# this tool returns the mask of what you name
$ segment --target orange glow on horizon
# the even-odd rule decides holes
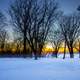
[[[43,50],[44,53],[50,53],[54,51],[54,48],[50,45],[48,45],[44,47]],[[64,47],[62,47],[59,49],[59,53],[64,53]],[[74,47],[73,50],[74,52],[78,52]],[[68,48],[66,48],[66,52],[69,52]]]

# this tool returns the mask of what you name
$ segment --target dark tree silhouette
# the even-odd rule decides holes
[[[80,36],[75,40],[74,44],[74,48],[79,52],[79,59],[80,57]]]
[[[6,24],[7,26],[6,22],[6,18],[2,12],[0,12],[0,43],[1,49],[3,49],[5,44],[6,37],[7,33],[5,29]]]
[[[64,52],[63,59],[65,59],[66,51],[66,41],[64,39]]]
[[[80,10],[80,4],[77,9],[79,12]]]
[[[53,51],[52,56],[57,58],[58,56],[58,52],[62,44],[63,38],[61,34],[61,32],[59,28],[55,29],[57,30],[54,29],[56,26],[53,28],[52,28],[51,32],[48,37],[49,42],[51,42],[53,49]]]
[[[21,53],[20,49],[22,46],[22,38],[17,38],[14,40],[14,44],[16,44],[16,53],[19,54]]]
[[[25,54],[26,52],[26,43],[27,31],[29,27],[29,22],[30,24],[29,19],[30,21],[30,15],[32,7],[33,0],[15,0],[14,3],[11,4],[9,12],[10,14],[12,23],[15,28],[15,30],[21,34],[22,34],[23,38],[23,40],[24,50],[23,50]]]
[[[6,31],[7,30],[1,30],[0,33],[0,43],[2,51],[4,51],[4,49],[6,42],[8,35]]]
[[[78,36],[79,31],[80,29],[80,25],[79,27],[80,23],[80,18],[76,15],[73,14],[69,16],[63,16],[63,17],[60,22],[60,29],[62,30],[62,34],[64,37],[66,43],[68,47],[70,54],[70,58],[73,58],[74,57],[73,52],[73,46],[74,42]]]
[[[58,12],[57,7],[58,9],[57,4],[55,1],[56,0],[14,0],[16,1],[12,4],[11,4],[9,12],[10,12],[11,19],[17,31],[18,31],[23,34],[23,38],[24,44],[23,42],[24,47],[24,51],[26,54],[26,41],[27,41],[32,50],[33,54],[34,52],[35,58],[36,60],[38,55],[39,56],[40,56],[42,51],[42,49],[44,45],[44,43],[49,32],[50,28],[57,17]]]
[[[0,30],[2,30],[5,26],[6,24],[7,26],[6,22],[6,18],[2,12],[0,12]]]

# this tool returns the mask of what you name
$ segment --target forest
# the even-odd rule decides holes
[[[0,57],[33,57],[36,59],[40,57],[46,57],[47,51],[46,54],[43,51],[43,50],[46,45],[46,44],[51,43],[51,45],[53,49],[52,53],[50,53],[52,56],[58,58],[59,50],[62,46],[64,48],[63,53],[63,58],[64,60],[67,52],[66,48],[67,49],[68,49],[70,56],[70,58],[74,58],[74,54],[79,54],[79,59],[80,57],[80,6],[78,5],[75,12],[73,12],[70,14],[63,14],[65,13],[61,10],[60,10],[58,2],[54,0],[13,0],[9,6],[8,13],[9,19],[7,19],[7,17],[1,10],[0,13]],[[6,31],[6,26],[11,27],[13,30],[12,35],[13,33],[13,39],[11,42],[10,38],[10,34],[8,33],[9,29],[7,30]],[[76,49],[77,53],[75,53],[74,49]]]

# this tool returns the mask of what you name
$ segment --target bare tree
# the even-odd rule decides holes
[[[80,38],[79,37],[75,40],[74,44],[74,48],[79,52],[79,59],[80,57]]]
[[[6,18],[2,12],[0,12],[0,30],[1,30],[5,27],[6,23]]]
[[[23,40],[24,50],[23,50],[25,54],[26,52],[26,43],[27,31],[29,27],[29,22],[30,24],[29,19],[30,21],[30,15],[32,7],[33,0],[16,0],[11,4],[9,12],[10,14],[12,23],[15,28],[16,31],[23,35]]]
[[[66,43],[68,47],[70,54],[70,58],[73,58],[74,57],[73,52],[73,44],[76,39],[78,36],[79,31],[80,27],[79,24],[80,26],[80,20],[78,16],[73,14],[74,15],[66,16],[65,16],[61,19],[60,24],[60,29],[62,30],[62,34],[64,37]]]
[[[57,29],[52,28],[51,31],[51,32],[48,37],[49,42],[51,42],[53,49],[53,51],[52,56],[57,58],[58,56],[58,52],[62,44],[63,37],[62,37],[60,29],[55,27]]]
[[[75,41],[74,43],[74,47],[79,53],[79,59],[80,57],[80,38],[79,34],[80,36],[80,31],[78,31],[78,37]],[[79,14],[77,14],[80,20],[80,4],[77,8],[77,13]]]
[[[6,18],[2,12],[0,12],[0,41],[1,49],[5,48],[4,47],[5,42],[6,38],[6,35],[7,33],[5,29],[6,23]]]
[[[16,0],[12,5],[11,3],[10,9],[10,13],[12,21],[14,24],[16,28],[16,30],[23,34],[24,46],[24,52],[26,52],[26,41],[27,41],[31,48],[35,56],[35,59],[37,59],[37,56],[41,55],[42,49],[48,33],[54,21],[55,20],[58,13],[56,12],[58,12],[57,9],[57,3],[53,0]]]
[[[4,47],[8,36],[7,32],[5,30],[1,30],[3,31],[0,31],[0,42],[2,51],[4,51]]]
[[[66,53],[66,41],[64,39],[64,52],[63,59],[65,59]]]
[[[20,38],[18,38],[14,40],[14,42],[16,45],[16,53],[18,54],[19,53],[20,55],[20,52],[21,54],[20,49],[22,45],[21,42],[22,44],[22,39]]]
[[[55,1],[50,1],[52,0],[48,1],[45,0],[41,3],[43,3],[43,5],[39,5],[39,3],[35,4],[36,9],[35,9],[34,13],[36,14],[33,15],[35,19],[32,19],[34,24],[33,26],[32,24],[33,30],[32,31],[30,30],[32,32],[28,32],[32,34],[33,32],[33,36],[30,36],[30,34],[28,39],[32,39],[30,40],[29,40],[31,44],[31,47],[35,55],[35,59],[38,55],[41,55],[42,50],[47,36],[50,30],[50,28],[52,25],[54,21],[56,16],[57,16],[57,11],[56,13],[57,8],[57,4],[55,3],[53,2]],[[42,6],[41,8],[39,7]],[[38,53],[40,54],[37,54]]]

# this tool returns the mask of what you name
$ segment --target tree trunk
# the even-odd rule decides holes
[[[4,52],[4,44],[5,46],[4,42],[2,42],[1,47],[2,52]]]
[[[79,51],[79,59],[80,57],[80,49]]]
[[[58,56],[58,50],[56,46],[55,55],[56,59]]]
[[[38,58],[37,52],[38,51],[34,50],[34,55],[36,61]]]
[[[70,58],[74,58],[73,49],[73,47],[71,45],[69,50],[70,54]]]
[[[39,54],[38,52],[40,58],[41,56],[42,58],[42,52],[43,46],[41,46],[43,45],[39,46]]]
[[[80,41],[79,43],[79,59],[80,57]]]
[[[24,46],[23,51],[25,55],[26,53],[26,32],[24,32],[24,37],[23,44]]]
[[[65,41],[64,48],[64,54],[63,59],[65,59],[66,49],[66,43]]]
[[[58,56],[57,57],[58,52],[59,51],[55,49],[55,50],[52,55],[53,56],[57,58]]]
[[[38,54],[39,59],[42,55],[41,54],[41,52],[43,51],[39,51]]]
[[[58,57],[57,53],[58,55],[58,51],[56,51],[55,55],[56,59]]]

